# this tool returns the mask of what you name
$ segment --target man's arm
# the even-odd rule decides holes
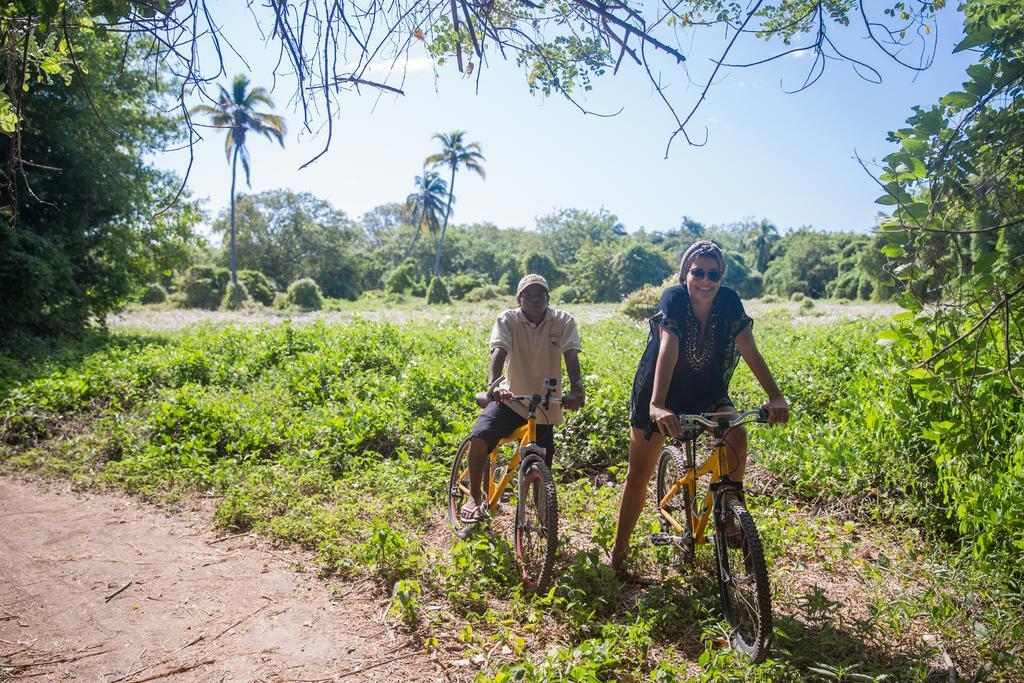
[[[498,347],[494,347],[491,351],[491,356],[489,368],[488,385],[488,398],[494,401],[503,402],[513,395],[509,390],[495,386],[499,379],[502,377],[507,356],[507,352],[504,348]]]
[[[570,391],[564,395],[564,407],[571,410],[581,408],[585,403],[585,392],[581,377],[581,368],[579,360],[579,352],[575,349],[571,349],[564,353],[566,369],[569,379]]]

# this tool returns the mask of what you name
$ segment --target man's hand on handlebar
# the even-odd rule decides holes
[[[575,410],[583,407],[585,403],[585,395],[583,389],[578,389],[565,394],[563,401],[563,406],[569,410]]]
[[[502,403],[512,399],[515,396],[512,392],[505,388],[499,387],[495,387],[489,391],[488,398],[492,401]]]

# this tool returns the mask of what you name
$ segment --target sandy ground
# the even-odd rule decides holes
[[[185,503],[179,512],[168,513],[121,494],[75,494],[63,483],[43,484],[0,477],[0,680],[76,680],[139,683],[146,680],[223,681],[445,680],[450,678],[409,635],[386,621],[386,601],[368,585],[331,586],[310,574],[295,570],[308,565],[308,555],[270,549],[248,536],[219,540],[210,528],[209,501],[198,499]]]

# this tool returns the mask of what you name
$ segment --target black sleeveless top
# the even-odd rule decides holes
[[[739,357],[735,344],[736,336],[753,322],[745,313],[741,300],[733,289],[722,286],[714,298],[702,344],[698,342],[699,324],[691,308],[687,288],[683,285],[675,285],[665,290],[658,305],[657,313],[650,319],[650,331],[647,345],[638,365],[629,402],[631,425],[643,428],[650,426],[649,406],[653,390],[655,367],[660,347],[660,331],[663,326],[678,337],[680,348],[666,398],[666,407],[674,412],[697,413],[710,411],[722,405],[732,405],[728,395],[728,387]]]

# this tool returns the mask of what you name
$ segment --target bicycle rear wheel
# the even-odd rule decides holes
[[[715,546],[716,570],[723,614],[731,629],[730,639],[732,647],[747,654],[755,663],[764,660],[768,653],[772,628],[771,602],[768,575],[763,550],[753,517],[738,499],[731,497],[716,509],[715,530]],[[730,534],[727,529],[731,526],[735,530]]]
[[[463,539],[476,524],[467,524],[461,521],[460,516],[461,507],[470,499],[470,484],[468,462],[471,437],[466,437],[459,445],[454,456],[450,476],[448,492],[448,520],[453,533]],[[482,491],[485,497],[489,488],[489,483],[492,475],[491,468],[493,464],[488,456],[482,483]]]
[[[520,470],[519,477],[515,526],[515,552],[523,583],[527,593],[542,592],[547,589],[553,577],[554,564],[558,540],[557,506],[554,482],[550,471],[543,462],[531,462]]]
[[[662,516],[660,505],[665,496],[674,484],[686,474],[686,462],[683,453],[676,446],[669,446],[662,449],[658,462],[655,492],[655,505],[662,531],[672,536],[679,536],[678,530]],[[671,543],[676,550],[678,565],[692,564],[694,560],[694,538],[690,513],[692,509],[692,501],[688,487],[682,486],[663,508],[684,530],[681,539]]]

